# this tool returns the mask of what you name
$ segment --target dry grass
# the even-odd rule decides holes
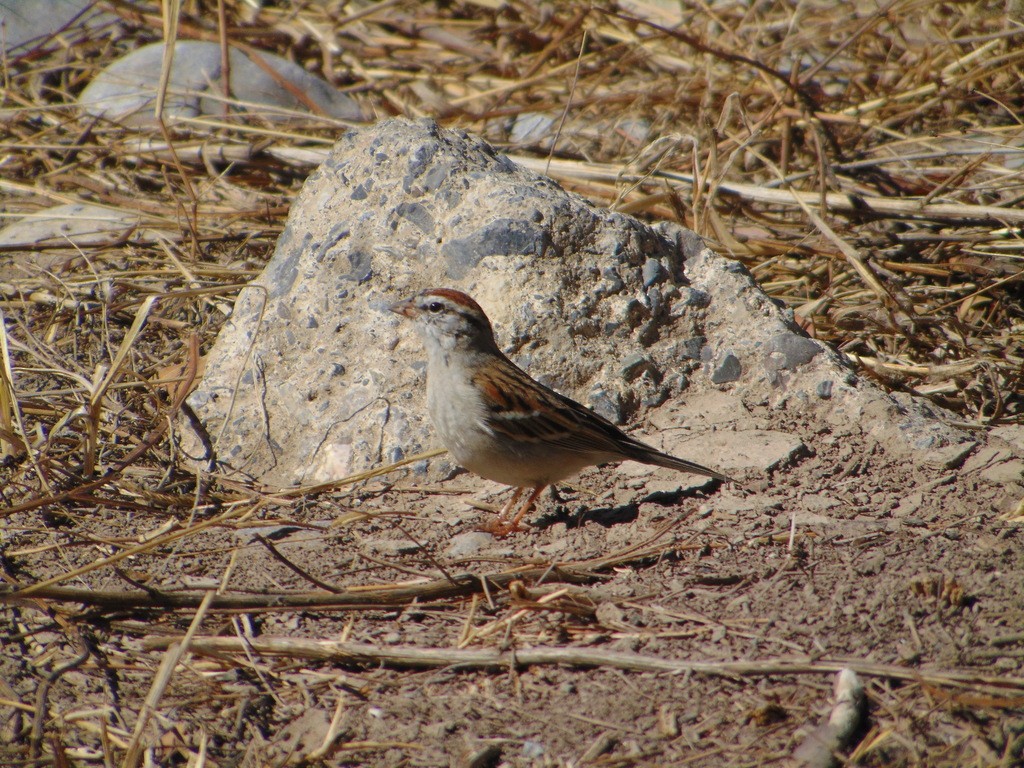
[[[185,2],[178,35],[279,52],[349,92],[373,118],[422,115],[478,134],[594,201],[653,220],[675,220],[705,236],[717,250],[742,261],[810,334],[830,342],[886,386],[934,399],[970,427],[1020,421],[1024,408],[1024,123],[1024,20],[988,5],[905,0],[837,12],[835,3],[691,3],[679,14],[664,3],[402,2],[308,2],[266,7],[257,14],[246,3],[227,0],[221,21],[214,2]],[[79,251],[60,240],[38,244],[31,259],[10,267],[0,250],[0,519],[19,520],[12,533],[60,526],[76,530],[61,546],[104,551],[104,568],[217,525],[240,524],[260,511],[287,521],[291,500],[215,480],[201,483],[178,463],[167,426],[239,287],[265,264],[302,180],[346,126],[313,115],[277,123],[237,112],[145,130],[83,117],[73,107],[76,96],[99,70],[119,55],[162,36],[159,3],[110,2],[119,20],[85,35],[68,31],[0,64],[3,81],[0,224],[64,203],[85,202],[137,214],[138,224],[110,243]],[[101,541],[88,536],[90,516],[129,515],[138,525],[140,540]],[[29,715],[27,757],[43,753],[44,694]],[[105,750],[137,752],[130,731],[104,734]],[[516,140],[535,117],[558,131]],[[54,553],[67,570],[50,582],[68,582],[80,557]],[[22,580],[10,550],[0,558],[7,582]],[[70,635],[81,632],[43,603]]]

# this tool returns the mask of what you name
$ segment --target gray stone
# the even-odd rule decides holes
[[[510,133],[510,139],[513,143],[522,144],[530,144],[540,142],[551,135],[554,118],[548,115],[537,113],[524,112],[517,115]]]
[[[675,352],[678,358],[692,360],[700,360],[702,351],[705,347],[707,341],[705,337],[701,336],[696,336],[681,340],[675,347]]]
[[[644,287],[649,287],[660,281],[665,275],[665,270],[661,262],[656,259],[651,258],[644,263],[642,273]]]
[[[680,303],[686,306],[702,308],[706,307],[710,304],[711,298],[706,292],[690,287],[684,286],[680,288]]]
[[[0,4],[0,35],[7,55],[12,57],[21,55],[40,46],[53,47],[66,43],[53,38],[59,33],[66,33],[73,28],[79,30],[93,29],[116,20],[116,16],[97,7],[95,0],[9,0]]]
[[[913,456],[963,450],[964,436],[914,401],[903,402],[858,379],[838,355],[798,334],[785,313],[756,286],[748,271],[709,251],[697,235],[670,224],[648,227],[632,217],[599,209],[547,179],[514,164],[479,139],[426,122],[397,119],[346,134],[303,187],[264,274],[238,296],[232,315],[210,353],[204,379],[189,400],[211,436],[220,470],[244,472],[274,486],[326,482],[435,445],[424,405],[423,350],[412,330],[385,309],[391,302],[427,287],[450,286],[473,294],[492,318],[499,345],[537,377],[619,423],[677,411],[698,442],[690,456],[708,466],[764,468],[799,459],[804,450],[799,438],[744,429],[711,431],[697,403],[720,383],[732,383],[717,409],[735,419],[747,418],[745,404],[815,410],[823,426],[860,430],[884,447]],[[646,374],[628,381],[610,360],[634,361],[639,353],[676,388],[654,387]],[[657,289],[668,310],[654,313],[645,302],[644,267],[652,259],[666,267]],[[747,369],[746,361],[762,360],[771,347],[787,367],[783,382],[771,385],[766,370]],[[192,456],[203,457],[202,442],[182,423],[183,448]],[[446,477],[453,468],[444,458],[429,462],[430,477]],[[672,453],[679,427],[670,427],[658,444]],[[684,361],[704,338],[703,366]],[[822,380],[833,381],[830,400],[817,395]]]
[[[766,346],[766,357],[765,364],[768,371],[792,370],[811,361],[818,354],[822,351],[822,346],[813,340],[804,336],[799,336],[792,332],[786,332],[775,335],[771,338]]]
[[[711,379],[713,383],[718,384],[728,383],[738,380],[741,376],[743,371],[742,366],[739,360],[733,352],[728,351],[719,357],[714,365],[714,369],[711,375]]]
[[[445,558],[458,559],[467,559],[478,555],[494,546],[496,540],[491,534],[480,531],[467,531],[453,536],[444,552]]]
[[[543,256],[550,246],[550,238],[544,227],[532,223],[503,218],[499,218],[472,232],[467,236],[449,241],[442,245],[441,252],[447,262],[447,274],[450,279],[459,280],[487,256]]]
[[[608,281],[598,287],[597,292],[604,294],[612,294],[620,292],[623,288],[624,284],[617,271],[616,266],[607,266],[602,271],[602,276]]]
[[[144,216],[138,212],[85,203],[70,203],[39,211],[17,220],[0,230],[0,246],[10,253],[0,253],[0,270],[8,267],[30,272],[54,269],[57,265],[81,254],[85,250],[144,239],[150,239],[160,231],[143,225]],[[25,248],[24,253],[12,249]]]
[[[641,352],[634,352],[625,358],[622,362],[620,370],[622,377],[628,381],[632,381],[645,372],[650,371],[656,373],[656,369],[648,358]]]
[[[611,394],[602,387],[598,386],[593,389],[587,399],[588,406],[605,419],[616,424],[621,424],[623,419],[622,406],[621,398],[617,395]]]
[[[271,53],[249,54],[232,47],[229,54],[232,111],[257,110],[266,118],[287,118],[290,111],[317,112],[338,119],[358,121],[363,117],[358,105],[348,96],[296,64]],[[154,121],[153,108],[161,74],[164,44],[158,41],[135,50],[109,65],[80,93],[79,104],[90,114],[134,124]],[[193,117],[205,114],[222,115],[225,107],[221,47],[213,42],[187,40],[177,42],[165,104],[166,115],[172,117]],[[280,84],[283,79],[290,87]]]

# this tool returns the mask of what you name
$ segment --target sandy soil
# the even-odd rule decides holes
[[[510,663],[502,669],[410,669],[241,652],[191,655],[170,676],[144,734],[156,763],[174,765],[203,753],[209,765],[262,765],[307,762],[340,765],[790,765],[792,751],[829,710],[835,660],[847,660],[862,673],[868,699],[867,719],[854,739],[862,765],[1012,765],[1024,755],[1022,527],[1004,516],[1020,496],[1020,485],[987,482],[968,457],[961,467],[908,466],[850,432],[824,432],[790,414],[752,409],[751,420],[799,436],[807,447],[803,457],[763,475],[745,474],[742,488],[714,485],[674,492],[671,473],[624,468],[588,471],[556,500],[547,496],[528,530],[498,541],[475,530],[490,514],[466,504],[474,499],[501,504],[502,490],[464,473],[429,489],[400,474],[344,494],[325,494],[283,505],[268,499],[264,509],[66,583],[144,595],[224,585],[231,594],[253,595],[434,580],[461,573],[500,574],[521,566],[576,564],[620,554],[618,564],[579,568],[571,585],[552,567],[543,580],[395,607],[372,602],[358,609],[211,610],[197,631],[201,637],[345,640],[392,649],[411,646],[457,652],[558,647],[666,660],[756,663],[744,674],[629,672],[610,663],[589,667]],[[47,703],[45,752],[61,747],[77,765],[122,753],[161,663],[160,636],[181,636],[196,609],[107,609],[26,598],[3,611],[5,647],[0,663],[2,732],[0,755],[21,760],[34,713],[9,702]],[[29,584],[89,563],[173,520],[188,524],[187,512],[121,509],[26,512],[9,518],[3,565],[7,579]],[[807,662],[802,674],[768,674],[770,661]],[[224,504],[190,521],[224,513]]]

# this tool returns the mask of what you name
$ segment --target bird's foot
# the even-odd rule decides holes
[[[523,492],[523,488],[517,488],[512,497],[506,504],[495,519],[480,529],[500,538],[512,533],[524,529],[520,526],[520,522],[534,507],[537,499],[546,486],[541,485],[534,488],[528,499],[518,510],[509,522],[504,519],[511,512]]]
[[[525,530],[523,526],[519,525],[518,521],[505,522],[500,519],[496,519],[478,527],[477,530],[491,534],[497,538],[503,538],[510,534],[518,531]]]

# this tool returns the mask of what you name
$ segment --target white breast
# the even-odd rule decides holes
[[[427,393],[429,413],[438,437],[457,464],[482,477],[511,486],[532,487],[554,483],[574,474],[594,462],[584,455],[547,445],[535,443],[512,443],[506,436],[494,434],[486,425],[487,410],[479,392],[472,384],[470,374],[440,355],[429,365]]]

